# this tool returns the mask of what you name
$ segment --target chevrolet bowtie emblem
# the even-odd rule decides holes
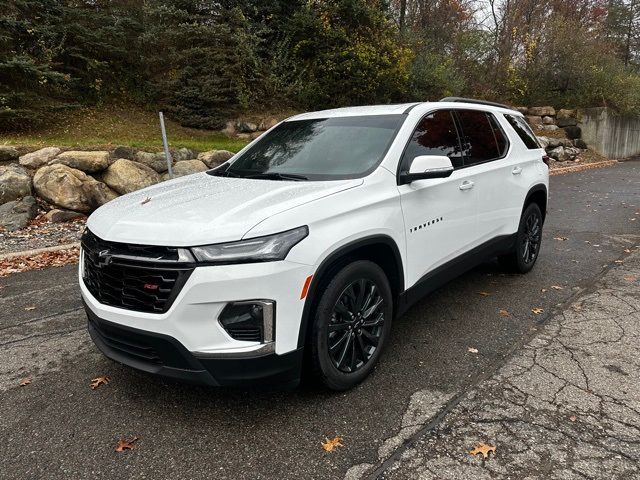
[[[98,253],[97,258],[97,263],[100,268],[107,266],[111,263],[112,259],[112,256],[110,255],[108,250],[103,250]]]

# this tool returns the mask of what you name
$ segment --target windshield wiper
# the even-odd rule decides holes
[[[308,180],[308,177],[303,175],[286,173],[276,172],[262,172],[246,176],[245,178],[260,178],[274,180],[290,180],[299,181]]]

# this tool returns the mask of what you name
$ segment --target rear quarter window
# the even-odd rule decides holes
[[[535,135],[523,117],[514,115],[505,114],[504,116],[508,122],[513,128],[528,149],[537,149],[542,148],[539,143]]]

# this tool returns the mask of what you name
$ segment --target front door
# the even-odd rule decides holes
[[[414,157],[422,155],[444,155],[450,158],[455,169],[451,176],[446,178],[418,180],[406,185],[399,185],[399,190],[404,219],[407,250],[407,287],[412,287],[422,276],[473,247],[476,241],[477,231],[476,219],[477,199],[473,175],[468,175],[468,170],[463,168],[463,157],[455,123],[451,110],[439,110],[425,115],[419,122],[401,160],[401,170],[408,171]]]

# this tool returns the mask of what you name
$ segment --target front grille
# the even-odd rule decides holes
[[[147,363],[161,365],[162,361],[156,350],[150,345],[142,339],[126,331],[108,325],[92,319],[90,319],[90,326],[93,330],[107,347],[120,353],[130,358]]]
[[[178,248],[126,244],[102,240],[87,229],[82,239],[84,263],[83,280],[90,293],[102,304],[136,311],[154,313],[163,313],[168,310],[194,268],[180,263]]]

